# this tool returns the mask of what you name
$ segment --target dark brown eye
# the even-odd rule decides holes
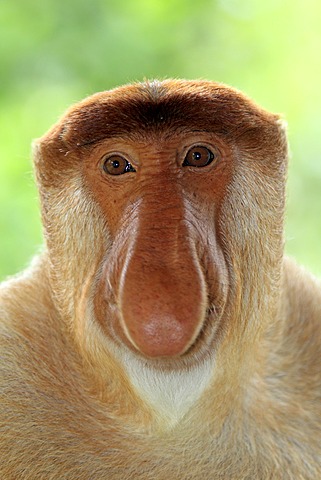
[[[186,156],[184,160],[183,166],[204,167],[211,163],[215,157],[215,155],[211,150],[204,146],[194,146],[188,151]]]
[[[129,172],[135,172],[135,170],[132,166],[125,158],[120,155],[110,155],[112,156],[106,158],[103,165],[103,168],[106,173],[110,175],[120,175]]]

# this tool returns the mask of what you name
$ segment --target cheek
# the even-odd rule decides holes
[[[203,256],[202,250],[206,249],[208,253],[216,254],[217,247],[221,245],[221,224],[220,219],[230,184],[233,177],[233,163],[224,161],[211,171],[197,172],[190,171],[183,180],[184,196],[184,201],[187,220],[194,229],[194,231],[199,233],[200,239],[196,244],[200,246],[200,256]]]
[[[217,165],[214,168],[206,170],[201,168],[188,170],[181,180],[182,186],[184,190],[186,199],[190,200],[194,204],[199,208],[206,211],[214,206],[216,213],[216,217],[220,209],[222,203],[226,194],[227,189],[233,177],[234,161],[231,155],[225,158]],[[205,222],[207,222],[208,212],[206,215]]]
[[[130,183],[125,179],[117,179],[111,182],[102,175],[98,174],[89,169],[85,174],[86,183],[95,201],[99,206],[112,238],[116,237],[116,232],[122,230],[125,219],[131,216],[135,209],[135,201],[131,194],[132,189]]]

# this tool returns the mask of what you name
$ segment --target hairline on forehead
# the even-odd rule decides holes
[[[277,116],[264,111],[258,107],[246,97],[235,90],[216,83],[207,82],[173,81],[139,83],[96,94],[71,108],[62,120],[63,126],[60,137],[70,148],[97,143],[103,139],[128,135],[137,132],[164,133],[169,130],[173,132],[186,130],[207,132],[225,136],[234,135],[235,131],[239,132],[261,126],[265,124],[275,123]]]

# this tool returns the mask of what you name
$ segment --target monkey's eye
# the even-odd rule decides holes
[[[129,172],[135,172],[135,170],[132,166],[125,158],[120,155],[115,154],[110,156],[105,159],[103,164],[103,168],[106,173],[110,175],[120,175]]]
[[[193,146],[187,153],[183,162],[183,166],[204,167],[210,164],[215,158],[215,154],[211,150],[204,146]]]

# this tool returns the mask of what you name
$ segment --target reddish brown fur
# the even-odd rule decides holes
[[[283,256],[283,226],[287,147],[285,134],[278,116],[267,113],[237,91],[218,83],[168,80],[127,86],[95,95],[74,106],[35,146],[35,166],[40,192],[46,247],[43,253],[25,273],[3,284],[0,291],[1,332],[0,477],[6,480],[124,480],[277,479],[314,480],[321,477],[321,422],[320,417],[321,289],[316,280]],[[217,154],[214,162],[203,168],[181,166],[190,145],[205,144]],[[123,154],[137,171],[116,177],[108,175],[102,168],[105,155],[114,152]]]

